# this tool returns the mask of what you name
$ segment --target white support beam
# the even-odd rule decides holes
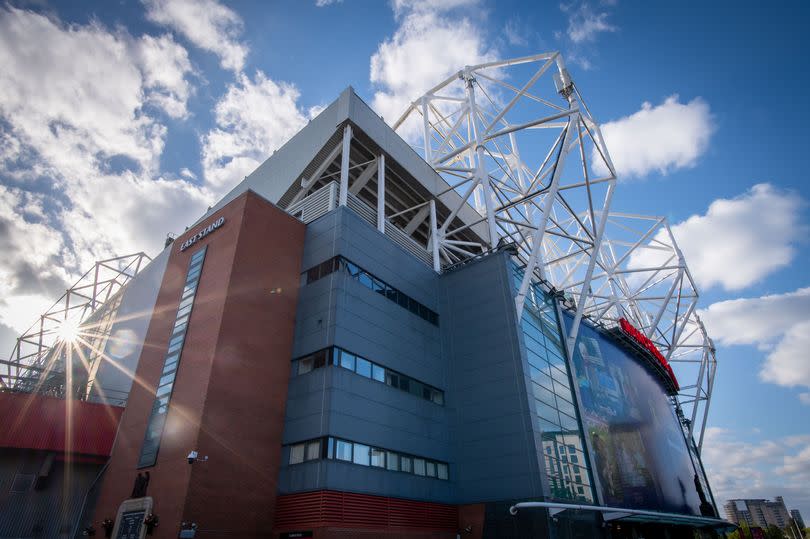
[[[377,184],[378,188],[377,195],[377,228],[381,233],[385,234],[385,163],[385,155],[381,153],[377,160]]]
[[[430,206],[423,206],[411,219],[403,229],[408,235],[411,235],[425,219],[429,214],[430,210]]]
[[[342,145],[341,165],[340,174],[339,201],[339,206],[346,206],[348,198],[348,187],[350,147],[352,135],[352,131],[351,124],[347,124],[344,129]]]
[[[545,198],[540,219],[535,223],[537,227],[532,235],[532,242],[531,253],[526,266],[522,282],[518,293],[515,299],[518,319],[521,317],[527,293],[533,278],[534,270],[538,265],[541,255],[542,245],[548,219],[559,188],[559,182],[567,153],[564,149],[568,147],[574,131],[573,126],[573,119],[569,118],[569,123],[566,129],[564,138],[558,156],[550,186]]]
[[[435,200],[431,199],[429,204],[430,210],[430,220],[431,234],[430,239],[432,250],[434,271],[438,273],[441,271],[441,264],[439,248],[440,238],[439,239],[440,232],[437,225],[437,216]]]
[[[362,190],[377,171],[377,160],[376,158],[372,160],[350,186],[349,192],[356,195]]]
[[[571,344],[572,350],[575,343],[587,296],[590,292],[591,282],[595,265],[598,259],[605,228],[608,218],[608,209],[610,205],[615,186],[615,179],[609,183],[604,206],[596,234],[595,243],[591,255],[588,259],[588,265],[584,282],[580,290],[580,294],[576,306],[576,311],[575,315],[568,338]]]

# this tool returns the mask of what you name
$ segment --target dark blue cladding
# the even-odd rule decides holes
[[[592,465],[601,485],[602,498],[605,505],[699,515],[701,502],[696,483],[697,474],[684,435],[664,387],[646,368],[635,360],[611,338],[582,323],[575,347],[573,361],[583,423],[592,451]],[[565,314],[563,318],[569,329],[572,322],[571,315]]]

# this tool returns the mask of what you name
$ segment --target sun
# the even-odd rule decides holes
[[[62,342],[71,343],[75,342],[79,336],[80,330],[79,321],[73,318],[65,318],[56,330],[56,337]]]

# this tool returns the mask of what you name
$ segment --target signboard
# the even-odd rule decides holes
[[[701,498],[695,483],[696,473],[682,428],[660,377],[636,359],[635,354],[610,336],[583,323],[573,352],[572,363],[580,411],[593,472],[598,479],[603,505],[695,515],[701,515]],[[573,318],[566,313],[563,317],[569,328]]]
[[[144,510],[130,511],[122,513],[118,526],[118,532],[115,539],[141,539],[141,531],[146,513],[145,509]]]
[[[183,251],[211,233],[213,232],[223,225],[225,221],[225,217],[220,217],[220,218],[200,230],[195,234],[182,243],[180,247],[180,251]]]
[[[654,356],[659,363],[664,369],[674,384],[676,391],[680,389],[676,378],[671,366],[663,355],[649,338],[623,317],[619,321],[622,332],[632,338],[635,342],[641,346]]]
[[[280,534],[280,539],[290,539],[309,538],[313,538],[313,532],[310,530],[306,531],[301,531],[285,532]]]

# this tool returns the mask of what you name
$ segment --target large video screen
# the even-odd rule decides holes
[[[701,515],[701,492],[686,441],[673,408],[662,384],[644,365],[610,337],[582,323],[573,356],[575,382],[580,396],[583,426],[590,443],[592,468],[600,483],[605,505],[687,514]],[[565,315],[566,324],[570,327],[571,318]]]

